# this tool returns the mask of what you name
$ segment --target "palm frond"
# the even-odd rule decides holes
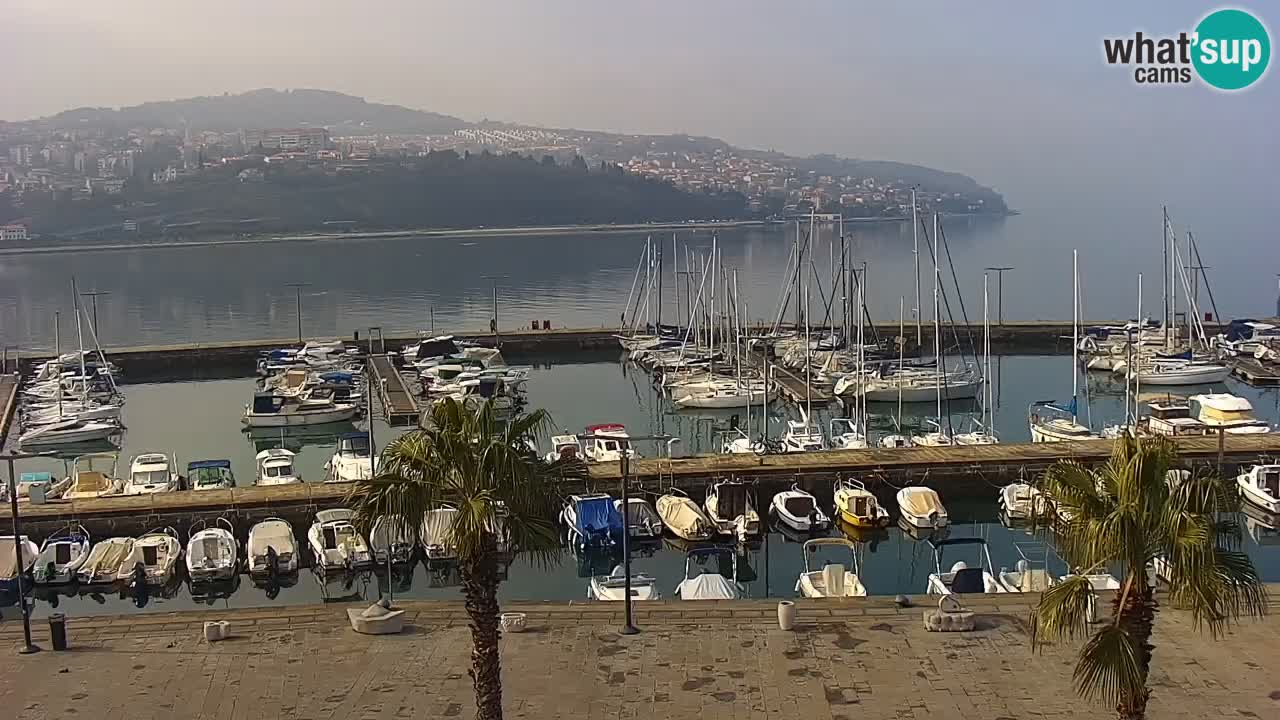
[[[1213,637],[1219,637],[1229,624],[1241,617],[1261,617],[1267,613],[1268,599],[1266,588],[1248,556],[1244,552],[1213,548],[1206,558],[1178,558],[1171,564],[1174,575],[1170,585],[1170,600],[1176,606],[1191,611],[1194,628],[1207,628]]]
[[[1045,642],[1055,642],[1065,638],[1076,638],[1087,632],[1090,607],[1096,602],[1096,596],[1088,579],[1081,575],[1071,575],[1042,594],[1033,616],[1032,633],[1033,647]]]
[[[1105,700],[1113,704],[1130,703],[1146,695],[1146,673],[1139,660],[1141,643],[1146,641],[1131,636],[1120,626],[1108,623],[1104,625],[1091,637],[1082,650],[1073,674],[1074,681],[1079,692],[1087,697]]]

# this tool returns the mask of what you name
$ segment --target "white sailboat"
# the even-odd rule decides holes
[[[1079,340],[1080,303],[1078,261],[1078,251],[1073,249],[1073,325],[1071,370],[1072,380],[1072,399],[1068,408],[1063,408],[1052,401],[1041,401],[1032,403],[1028,410],[1028,419],[1032,443],[1072,441],[1099,437],[1091,429],[1079,423],[1077,414],[1079,369]]]
[[[983,350],[982,401],[981,405],[982,417],[973,430],[956,434],[953,439],[956,445],[990,445],[999,443],[994,424],[994,387],[991,376],[990,320],[989,313],[988,274],[984,272],[983,297]]]

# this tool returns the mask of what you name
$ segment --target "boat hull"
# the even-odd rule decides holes
[[[1225,366],[1214,366],[1191,370],[1181,370],[1157,373],[1145,371],[1139,373],[1139,381],[1144,386],[1176,386],[1212,384],[1225,382],[1230,376],[1231,370]]]
[[[943,399],[972,399],[978,396],[982,381],[965,381],[967,382],[950,383],[942,387],[941,392]],[[914,386],[901,389],[901,398],[903,403],[936,402],[938,395],[938,389],[932,386]],[[897,402],[899,398],[899,389],[895,387],[878,387],[865,390],[863,395],[868,402]]]
[[[258,413],[246,412],[243,418],[243,422],[247,427],[257,428],[299,427],[351,421],[355,416],[358,409],[355,405],[335,407],[331,410],[298,412],[292,413]]]
[[[1280,500],[1268,496],[1262,493],[1255,488],[1240,481],[1239,487],[1242,498],[1252,504],[1272,514],[1280,514]]]

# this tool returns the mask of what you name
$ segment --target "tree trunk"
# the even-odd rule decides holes
[[[1154,645],[1150,642],[1157,605],[1152,588],[1148,587],[1144,576],[1139,581],[1143,587],[1128,594],[1122,606],[1119,601],[1123,593],[1117,596],[1114,609],[1121,629],[1137,642],[1137,663],[1143,679],[1143,690],[1139,695],[1122,699],[1116,708],[1118,716],[1121,720],[1144,720],[1150,692],[1146,687]]]
[[[496,560],[491,547],[488,552],[482,552],[481,557],[463,562],[460,566],[466,610],[469,616],[473,644],[472,665],[469,674],[473,681],[478,720],[501,720],[503,716],[500,657],[499,650],[499,607],[497,599],[498,577]]]

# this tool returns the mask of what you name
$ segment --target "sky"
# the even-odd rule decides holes
[[[483,3],[389,0],[320,4],[295,0],[222,0],[215,4],[148,0],[6,0],[0,35],[7,70],[0,76],[0,119],[18,120],[85,105],[119,106],[154,100],[261,88],[322,88],[475,120],[485,118],[556,127],[710,135],[750,147],[906,161],[963,172],[1003,192],[1015,207],[1073,208],[1108,203],[1212,203],[1225,211],[1274,205],[1280,79],[1274,69],[1248,92],[1225,94],[1200,86],[1139,87],[1128,70],[1103,64],[1102,38],[1188,30],[1217,4],[1184,2],[907,2],[707,0],[624,3],[589,0],[493,0]],[[1249,10],[1280,28],[1280,7],[1245,3]]]

